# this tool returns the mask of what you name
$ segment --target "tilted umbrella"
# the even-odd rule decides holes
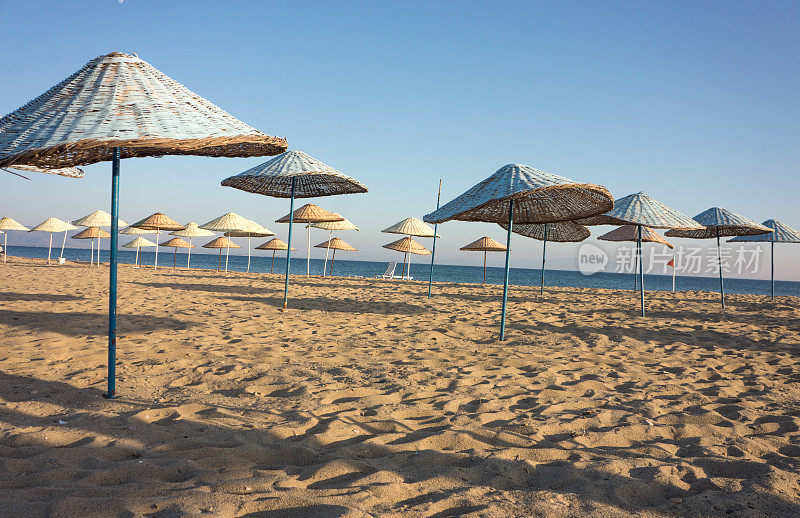
[[[190,249],[196,245],[191,245],[191,244],[179,237],[175,237],[163,243],[160,243],[159,246],[169,247],[173,247],[175,249],[174,253],[173,268],[176,268],[177,249],[180,248]]]
[[[311,227],[329,231],[329,240],[333,238],[332,233],[333,231],[348,230],[353,230],[360,231],[360,229],[348,220],[345,219],[341,221],[335,221],[321,222],[310,224]],[[325,274],[327,264],[329,249],[326,250],[325,260],[323,266],[323,277]]]
[[[8,231],[12,230],[25,231],[30,230],[13,219],[9,217],[3,217],[0,221],[0,231],[4,232],[3,259],[4,264],[7,259],[7,239]]]
[[[548,223],[572,220],[601,214],[613,207],[613,198],[605,187],[577,182],[520,164],[508,164],[461,195],[424,217],[424,221],[431,223],[441,223],[452,220],[504,223],[508,224],[503,295],[500,330],[500,340],[505,340],[505,320],[507,303],[511,233],[514,223]]]
[[[640,225],[623,225],[597,238],[600,240],[618,242],[631,242],[638,243]],[[664,245],[672,250],[675,247],[659,234],[649,227],[645,226],[641,226],[641,241],[644,242],[658,243]],[[636,290],[637,286],[636,263],[635,263],[633,272],[635,281],[634,290]],[[675,268],[673,263],[673,286],[674,284],[674,274]]]
[[[405,280],[411,280],[410,272],[407,276],[405,273],[405,266],[409,254],[426,255],[430,255],[432,252],[410,237],[406,237],[382,246],[386,248],[404,253],[404,261],[403,270],[404,274],[400,277]]]
[[[147,230],[156,230],[156,243],[158,242],[161,230],[170,231],[183,230],[184,226],[171,218],[159,212],[158,212],[129,226]],[[154,270],[157,270],[158,248],[156,248],[154,262]]]
[[[587,239],[590,235],[589,229],[584,226],[571,221],[563,221],[559,222],[538,224],[514,224],[512,229],[514,233],[537,240],[543,241],[541,274],[540,295],[543,295],[544,279],[546,255],[546,245],[548,241],[557,242],[579,242]],[[499,224],[506,230],[508,230],[507,225]]]
[[[29,232],[40,231],[50,233],[47,264],[50,264],[50,260],[51,254],[53,233],[60,232],[64,232],[64,237],[61,250],[61,257],[63,257],[63,251],[66,239],[67,231],[76,229],[77,227],[59,219],[51,217],[35,227],[29,230]]]
[[[227,250],[231,248],[240,248],[242,247],[233,242],[229,239],[225,237],[218,237],[206,244],[202,245],[205,248],[215,249],[219,249],[218,271],[222,270],[221,269],[221,253],[223,248]]]
[[[728,242],[770,242],[771,271],[771,299],[774,299],[774,243],[800,243],[800,231],[786,225],[775,219],[769,219],[761,223],[766,227],[773,229],[772,233],[756,235],[740,236],[728,240]]]
[[[286,140],[269,136],[242,122],[165,75],[136,56],[115,52],[89,61],[83,68],[43,94],[0,120],[0,167],[24,165],[48,169],[66,168],[111,160],[111,212],[112,216],[109,291],[109,383],[107,397],[115,396],[117,271],[119,167],[120,158],[173,155],[193,155],[227,157],[262,156],[282,153],[286,148]]]
[[[145,247],[157,247],[156,243],[154,243],[140,236],[127,243],[122,245],[125,248],[136,248],[135,265],[137,268],[139,265],[139,254],[140,248]]]
[[[267,237],[275,235],[275,233],[257,223],[251,221],[255,228],[248,230],[229,231],[224,233],[225,237],[248,237],[248,256],[247,271],[249,274],[249,270],[251,261],[251,238],[256,237]]]
[[[314,246],[317,248],[324,248],[329,250],[332,249],[333,251],[333,255],[331,261],[329,276],[332,276],[333,265],[335,260],[335,256],[336,250],[351,251],[358,251],[355,247],[338,238],[333,238],[321,243]]]
[[[383,233],[392,233],[405,235],[411,237],[441,237],[436,235],[433,229],[417,218],[409,217],[381,231]],[[405,271],[406,260],[404,260],[404,265],[403,276],[410,276],[411,261],[409,256],[408,265],[408,272]]]
[[[720,298],[722,309],[725,309],[722,263],[720,243],[720,237],[734,236],[760,235],[774,232],[772,228],[756,223],[744,217],[722,208],[713,207],[692,218],[703,227],[696,229],[675,229],[667,231],[665,235],[669,237],[700,239],[716,238],[717,245],[720,288]]]
[[[345,218],[338,214],[327,210],[314,204],[307,204],[276,220],[279,223],[307,223],[307,276],[310,275],[310,233],[311,223],[336,222],[345,220]]]
[[[98,227],[89,227],[72,236],[72,239],[90,239],[92,248],[91,253],[93,254],[94,248],[94,241],[96,238],[98,242],[97,251],[98,249],[97,267],[100,263],[99,250],[100,248],[99,243],[99,239],[106,238],[110,238],[110,234],[106,232]],[[90,266],[93,261],[93,255],[90,255]]]
[[[463,251],[480,251],[484,252],[483,271],[483,284],[485,284],[486,274],[486,262],[487,252],[503,252],[506,250],[505,246],[493,239],[487,236],[485,236],[460,248]]]
[[[196,222],[189,222],[184,229],[170,232],[170,235],[187,238],[189,238],[188,242],[191,246],[192,237],[206,237],[214,235],[214,232],[200,228]],[[187,249],[187,270],[190,269],[190,265],[191,247]]]
[[[264,228],[253,221],[243,217],[233,212],[229,212],[209,222],[199,226],[202,229],[218,232],[223,232],[246,231],[257,232]],[[226,252],[225,272],[229,271],[228,270],[229,248]],[[231,243],[233,242],[227,239],[227,242]]]
[[[593,217],[581,219],[575,222],[588,226],[597,225],[626,225],[631,224],[637,226],[637,250],[636,257],[639,267],[641,315],[645,317],[644,294],[643,283],[644,279],[642,259],[641,236],[643,227],[662,229],[700,229],[704,228],[698,222],[652,198],[644,192],[640,192],[615,200],[613,209],[604,214]]]
[[[290,198],[290,214],[294,213],[294,199],[354,193],[363,193],[368,191],[366,186],[301,151],[290,150],[268,161],[238,175],[227,178],[220,183],[224,186],[228,186],[249,192],[280,198]],[[289,228],[283,309],[288,306],[288,285],[291,249],[292,225],[290,221]]]
[[[273,268],[274,264],[275,254],[277,250],[285,250],[288,248],[288,244],[277,238],[275,238],[266,242],[259,246],[255,247],[255,249],[260,250],[272,250],[273,252],[271,265],[270,269],[270,273],[273,274]],[[297,251],[296,249],[292,248],[292,251]]]
[[[76,220],[72,221],[72,224],[81,227],[111,227],[111,215],[106,212],[98,209],[97,211]],[[119,218],[118,223],[119,228],[127,226],[127,224]],[[100,262],[99,245],[99,240],[98,243],[98,252],[97,257],[98,267]]]

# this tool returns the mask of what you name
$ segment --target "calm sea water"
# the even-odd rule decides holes
[[[575,271],[555,270],[545,270],[545,286],[570,287],[588,287],[618,289],[631,289],[633,285],[633,275],[602,272],[587,276]],[[454,282],[481,283],[484,270],[480,266],[435,265],[433,280],[439,282]],[[372,277],[385,273],[387,262],[341,260],[337,258],[334,267],[334,276]],[[770,283],[765,280],[725,279],[725,291],[731,293],[769,295]],[[717,292],[719,287],[717,278],[676,276],[676,290],[698,290]],[[510,283],[516,285],[539,286],[541,277],[540,269],[510,268]],[[48,251],[46,247],[20,246],[9,246],[9,255],[45,259]],[[217,269],[219,259],[217,254],[191,253],[191,264],[192,268]],[[669,291],[672,287],[672,277],[661,275],[645,275],[645,289]],[[259,251],[251,257],[250,272],[269,272],[272,254]],[[800,296],[800,282],[776,281],[775,285],[776,295]],[[429,258],[413,263],[411,274],[415,280],[427,280],[429,272]],[[69,260],[89,261],[90,250],[66,248],[63,256]],[[302,251],[292,258],[291,270],[292,274],[306,274],[306,259]],[[228,270],[245,272],[247,268],[247,257],[230,255],[228,262]],[[503,284],[503,269],[489,267],[486,274],[486,283]],[[173,266],[173,254],[171,250],[159,250],[159,266]],[[277,252],[273,270],[279,274],[285,270],[285,252]],[[119,262],[133,264],[136,255],[135,251],[119,250]],[[151,251],[140,251],[140,264],[153,266],[155,254]],[[311,259],[311,271],[312,275],[322,275],[323,259]],[[177,266],[186,267],[186,254],[181,251],[177,254]],[[101,250],[101,261],[108,261],[108,250]],[[57,259],[61,249],[54,247],[52,257]],[[402,267],[401,261],[394,274],[400,275]],[[221,261],[224,269],[225,257],[224,249]]]

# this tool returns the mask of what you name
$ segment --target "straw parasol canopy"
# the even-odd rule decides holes
[[[158,242],[161,230],[172,231],[181,230],[185,227],[173,219],[160,212],[157,212],[146,218],[131,225],[133,227],[149,230],[156,230],[156,242]],[[156,248],[154,262],[154,270],[157,270],[158,260],[158,248]]]
[[[29,232],[39,231],[44,232],[49,232],[50,234],[48,252],[47,264],[50,264],[52,244],[52,239],[53,233],[60,232],[64,232],[64,237],[60,257],[63,257],[63,251],[66,240],[66,235],[67,231],[76,229],[77,227],[60,219],[51,217],[45,220],[45,221],[29,230]]]
[[[487,236],[481,238],[460,248],[463,251],[484,251],[483,278],[483,282],[485,285],[486,271],[486,262],[487,252],[502,252],[506,251],[506,247],[499,242]]]
[[[22,225],[13,219],[9,217],[4,217],[0,219],[0,231],[4,231],[3,259],[4,264],[7,260],[7,232],[11,230],[26,231],[30,230],[28,228]]]
[[[426,255],[430,255],[432,252],[414,240],[410,237],[406,237],[382,246],[385,248],[405,253],[404,254],[404,260],[403,271],[406,272],[406,263],[408,258],[408,254]],[[408,273],[403,275],[403,278],[407,278],[410,279],[410,267]]]
[[[338,221],[325,221],[313,223],[309,224],[312,227],[330,231],[353,230],[360,231],[360,229],[347,219],[343,219]]]
[[[190,155],[235,157],[275,155],[286,150],[286,141],[260,132],[189,90],[136,56],[115,52],[91,60],[81,69],[37,98],[0,119],[0,166],[30,165],[50,169],[71,167],[111,160],[111,201],[112,228],[109,283],[108,398],[115,397],[116,341],[117,256],[120,162],[121,158],[173,155]]]
[[[107,232],[97,227],[89,227],[77,233],[71,237],[74,239],[89,239],[110,238],[110,233]]]
[[[189,222],[184,229],[170,232],[170,235],[181,237],[188,237],[189,239],[188,243],[191,245],[192,237],[206,237],[214,235],[214,232],[200,228],[196,222]],[[187,270],[190,269],[191,247],[187,251]]]
[[[329,250],[333,249],[333,255],[331,259],[330,270],[329,275],[332,275],[333,265],[335,258],[336,250],[351,251],[358,251],[355,247],[338,238],[333,238],[321,243],[314,246],[317,248],[324,248]]]
[[[340,222],[346,220],[343,216],[320,207],[314,204],[307,204],[276,220],[279,223],[305,223]],[[310,229],[311,225],[307,225],[307,276],[310,275]]]
[[[422,221],[413,217],[409,217],[381,231],[384,233],[390,233],[401,234],[409,236],[426,237],[434,237],[434,230]]]
[[[245,237],[249,240],[247,245],[248,253],[247,272],[249,273],[251,258],[251,238],[256,237],[266,237],[275,235],[275,233],[255,222],[251,221],[249,222],[253,224],[253,227],[246,230],[229,231],[224,233],[224,237]],[[227,268],[227,258],[226,260],[226,270]]]
[[[600,240],[619,242],[637,242],[638,238],[638,227],[635,225],[624,225],[596,238]],[[648,242],[662,244],[673,250],[674,246],[660,235],[649,227],[642,226],[642,242]]]
[[[138,235],[155,234],[157,230],[142,229],[134,227],[129,226],[124,229],[119,231],[120,234],[131,235]]]
[[[288,248],[288,244],[277,238],[274,238],[254,248],[260,250],[273,250],[272,259],[270,270],[270,273],[273,273],[274,262],[275,256],[276,251],[281,250],[285,250]],[[297,251],[296,249],[292,248],[292,251]]]
[[[766,227],[773,229],[772,233],[756,235],[739,236],[728,240],[728,242],[742,242],[746,243],[761,242],[770,242],[771,270],[771,298],[774,299],[774,245],[777,243],[800,243],[800,231],[786,225],[775,219],[769,219],[761,223]]]
[[[9,167],[21,171],[28,171],[48,174],[52,174],[65,177],[79,179],[83,178],[85,175],[84,171],[80,168],[76,167],[71,167],[56,169],[46,169],[34,166],[18,164]],[[29,179],[23,175],[9,170],[9,168],[2,168],[7,172],[24,178]]]
[[[159,246],[170,247],[174,247],[175,249],[174,253],[173,268],[176,268],[177,248],[184,248],[189,249],[195,246],[191,244],[179,237],[175,237],[163,243],[160,243]]]
[[[221,252],[224,247],[227,251],[231,248],[240,248],[242,247],[233,242],[229,239],[225,237],[218,237],[206,244],[202,245],[205,248],[209,248],[213,249],[216,248],[220,250],[219,254],[218,271],[221,270]],[[226,272],[227,270],[227,255],[226,257]]]
[[[207,223],[199,226],[202,229],[226,233],[231,232],[244,232],[243,237],[248,237],[246,233],[258,233],[260,238],[263,234],[259,234],[262,230],[269,232],[268,230],[253,221],[243,217],[233,212],[229,212]],[[225,271],[228,271],[229,248],[226,252],[226,260]],[[250,254],[250,248],[248,243],[248,270],[249,272]],[[267,235],[275,235],[271,233]]]
[[[154,243],[140,236],[139,236],[128,243],[121,245],[125,248],[136,248],[135,266],[138,267],[139,265],[139,251],[141,247],[157,247],[156,243]]]
[[[88,227],[111,227],[111,215],[102,210],[98,210],[88,215],[73,221],[72,223],[77,226]],[[122,219],[118,219],[118,223],[119,227],[124,227],[128,225]]]

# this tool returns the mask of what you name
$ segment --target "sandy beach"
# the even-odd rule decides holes
[[[511,287],[507,342],[497,342],[501,286],[437,284],[429,301],[424,283],[298,276],[292,279],[289,311],[279,311],[284,280],[276,275],[120,267],[118,400],[105,400],[108,268],[73,264],[49,267],[36,260],[13,258],[0,267],[0,515],[7,516],[541,516],[800,516],[800,299],[731,295],[723,315],[715,293],[648,293],[649,317],[638,317],[636,292],[551,288],[540,298],[537,288]]]

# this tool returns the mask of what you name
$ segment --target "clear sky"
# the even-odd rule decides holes
[[[800,1],[719,2],[257,2],[102,0],[80,2],[0,1],[4,43],[0,51],[0,114],[11,112],[96,57],[112,51],[132,52],[244,121],[368,184],[370,193],[310,200],[346,216],[363,230],[339,234],[361,250],[355,258],[383,260],[396,257],[379,246],[394,239],[378,231],[408,216],[420,217],[435,208],[437,183],[443,178],[442,202],[448,201],[504,165],[515,161],[578,180],[606,185],[617,198],[641,190],[691,217],[712,206],[724,207],[760,222],[771,217],[800,228],[800,101]],[[159,210],[178,220],[202,223],[231,210],[250,218],[285,236],[286,226],[272,222],[288,211],[288,202],[221,187],[219,181],[265,160],[172,157],[126,160],[122,163],[121,216],[131,223]],[[110,164],[87,165],[84,181],[32,174],[30,182],[0,174],[0,212],[31,226],[52,215],[68,221],[109,205]],[[436,250],[443,263],[480,264],[481,254],[458,252],[459,247],[485,234],[504,241],[504,231],[492,224],[446,223]],[[800,246],[784,245],[776,269],[778,278],[800,280]],[[515,237],[512,266],[538,266],[541,243]],[[574,269],[577,245],[548,246],[549,262],[556,268]],[[592,239],[611,228],[595,226]],[[492,264],[500,265],[502,254],[493,254]]]

